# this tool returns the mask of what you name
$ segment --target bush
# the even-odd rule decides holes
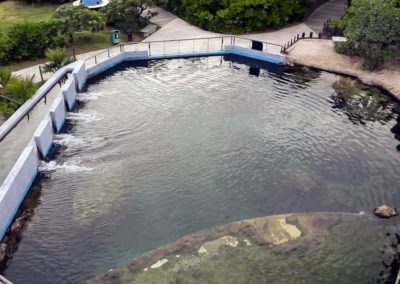
[[[35,59],[43,57],[46,49],[64,45],[64,37],[59,34],[59,26],[57,22],[53,21],[46,21],[48,22],[27,23],[19,24],[12,26],[7,36],[2,39],[6,44],[4,48],[6,53],[2,55],[3,45],[0,49],[0,61],[6,62],[13,60],[18,61],[28,59]]]
[[[353,0],[352,5],[349,9],[344,18],[345,24],[345,35],[348,41],[346,44],[340,44],[335,46],[337,52],[352,55],[359,55],[363,60],[363,66],[368,69],[373,70],[381,68],[384,63],[395,58],[400,58],[399,50],[400,48],[400,9],[394,0],[390,1],[374,0]]]
[[[345,42],[335,42],[335,46],[334,46],[337,53],[346,55],[350,56],[357,55],[356,47],[354,43],[352,42],[347,41]]]
[[[302,18],[304,16],[306,3],[304,1],[300,2],[297,0],[227,0],[223,1],[205,0],[194,1],[190,0],[170,0],[168,6],[172,11],[194,24],[200,26],[204,17],[209,17],[209,28],[214,31],[221,32],[229,32],[240,33],[260,30],[269,27],[279,27],[288,22]]]
[[[11,54],[10,52],[12,48],[12,43],[9,37],[0,34],[0,65],[5,65],[11,58]]]

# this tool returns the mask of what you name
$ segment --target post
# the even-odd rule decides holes
[[[75,61],[77,60],[76,57],[76,55],[74,47],[72,47],[73,57]]]
[[[95,55],[95,64],[97,64],[97,55]]]
[[[305,38],[305,32],[302,33],[302,38]]]
[[[42,83],[44,82],[42,70],[40,64],[39,67],[40,75]]]
[[[313,32],[310,32],[310,38],[314,37],[313,36]]]
[[[221,45],[221,51],[223,51],[224,43],[224,39],[222,36]]]
[[[110,57],[110,53],[109,49],[107,49],[108,57],[109,59]]]
[[[149,51],[149,55],[151,55],[151,44],[149,41],[148,45]]]

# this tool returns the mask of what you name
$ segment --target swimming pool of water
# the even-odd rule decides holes
[[[38,182],[41,189],[41,196],[34,216],[5,275],[16,283],[80,283],[112,267],[120,266],[156,247],[193,232],[234,221],[266,215],[295,212],[334,211],[355,212],[372,209],[383,203],[396,204],[400,202],[398,183],[400,155],[397,150],[399,142],[395,137],[399,128],[398,103],[386,96],[366,89],[354,94],[337,90],[347,90],[342,77],[323,72],[265,65],[260,71],[232,58],[211,57],[194,59],[156,61],[123,68],[92,82],[85,93],[81,94],[78,110],[69,114],[65,131],[56,137],[55,157],[41,166],[42,175]]]

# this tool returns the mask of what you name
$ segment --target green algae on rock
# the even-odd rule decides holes
[[[397,244],[399,237],[394,233],[400,226],[393,222],[384,222],[367,214],[333,213],[297,213],[244,220],[186,236],[173,243],[161,247],[137,259],[126,267],[118,270],[112,270],[87,282],[92,284],[105,283],[133,283],[140,284],[158,283],[317,283],[360,283],[393,277],[395,271],[388,268],[398,256]],[[362,258],[366,254],[372,255],[368,259]]]

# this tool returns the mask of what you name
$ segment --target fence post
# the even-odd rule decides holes
[[[74,47],[72,47],[73,57],[75,61],[77,60],[76,57],[76,55]]]
[[[224,39],[222,36],[221,45],[221,51],[223,51],[224,43]]]
[[[97,64],[97,55],[95,55],[95,64]]]
[[[302,38],[305,38],[305,32],[302,33]]]
[[[314,37],[313,36],[313,32],[310,32],[310,38]]]
[[[42,83],[44,82],[42,70],[40,64],[39,67],[40,75]]]
[[[149,55],[151,55],[151,44],[149,41],[148,45],[149,51]]]

